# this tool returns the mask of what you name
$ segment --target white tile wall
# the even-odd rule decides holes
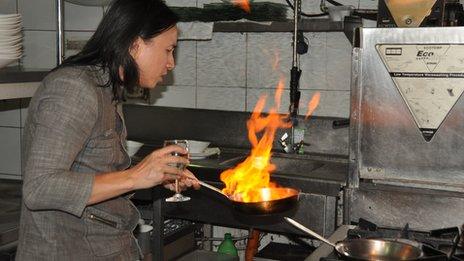
[[[350,91],[332,91],[320,91],[320,101],[319,105],[312,115],[317,116],[332,117],[349,118],[350,98]],[[314,95],[315,91],[311,90],[303,90],[301,94],[300,107],[300,114],[304,116],[307,112],[307,105],[310,100]]]
[[[20,127],[23,128],[24,128],[25,124],[28,114],[28,109],[30,101],[30,99],[29,98],[25,98],[20,100],[20,106],[21,108],[20,113],[21,123]]]
[[[292,35],[288,33],[251,33],[247,34],[233,33],[215,33],[212,41],[179,41],[176,57],[177,65],[166,84],[170,87],[163,87],[165,91],[153,90],[153,102],[158,105],[162,105],[235,110],[248,110],[254,105],[251,98],[257,89],[264,88],[274,89],[281,75],[285,77],[285,87],[289,86],[289,73],[292,58],[291,49]],[[301,57],[301,68],[303,72],[299,87],[303,90],[322,90],[349,91],[350,63],[351,47],[342,33],[323,33],[304,33],[310,42],[310,53]],[[22,63],[27,67],[40,67],[51,68],[55,66],[56,40],[54,15],[55,15],[54,1],[38,0],[17,0],[19,9],[25,16],[25,57]],[[102,7],[87,7],[66,3],[66,28],[73,31],[66,34],[68,40],[84,40],[89,38],[104,13]],[[220,0],[169,0],[168,4],[174,6],[202,6],[206,3],[221,2]],[[376,1],[368,0],[339,0],[344,4],[356,6],[376,5]],[[319,1],[302,1],[304,12],[319,12]],[[228,97],[220,93],[233,94],[230,100],[213,99],[210,97]],[[276,69],[272,69],[276,56],[280,60]],[[334,108],[333,116],[340,115],[339,110]],[[271,0],[277,3],[286,3],[281,0]],[[66,52],[67,56],[76,52]],[[324,114],[331,115],[326,109]],[[216,88],[226,88],[222,91]],[[194,88],[185,88],[187,85]]]
[[[331,33],[327,33],[327,70],[326,74],[327,80],[327,84],[325,89],[334,90],[350,90],[351,64],[351,51],[352,49],[350,44],[344,33],[340,32],[333,32]]]
[[[18,0],[18,10],[21,15],[22,13],[23,25],[26,30],[56,30],[56,8],[55,1],[49,0]]]
[[[176,67],[172,72],[173,82],[174,85],[183,85],[196,86],[197,82],[196,69],[196,62],[197,64],[196,53],[197,43],[194,41],[178,41],[178,45],[175,51]]]
[[[317,116],[324,116],[349,118],[349,113],[350,91],[320,91],[321,98],[319,105],[312,115]],[[264,112],[268,112],[270,108],[276,106],[274,103],[274,89],[247,89],[247,107],[246,111],[253,111],[255,104],[261,96],[265,95],[267,96],[267,100]],[[315,93],[317,91],[311,90],[301,90],[301,94],[299,110],[299,115],[306,115],[308,109],[307,105]],[[284,113],[288,113],[289,103],[289,90],[283,91],[279,112]]]
[[[245,86],[246,84],[246,44],[246,34],[238,33],[214,33],[211,41],[202,41],[197,43],[197,74],[198,80],[197,82],[199,86],[210,86],[214,87],[231,86]]]
[[[178,107],[187,108],[195,108],[196,100],[196,90],[195,86],[179,86],[158,86],[153,90],[151,92],[151,102],[153,105],[160,106]]]
[[[17,9],[16,0],[0,0],[0,14],[6,14],[17,13]]]
[[[378,1],[376,0],[360,0],[359,8],[366,9],[377,9],[378,7]]]
[[[245,111],[246,88],[234,88],[230,87],[226,88],[218,87],[204,87],[198,86],[197,93],[197,108],[206,109],[211,109],[235,111]]]
[[[252,112],[259,98],[266,96],[266,104],[262,112],[267,112],[274,107],[279,107],[274,102],[274,97],[275,89],[264,89],[252,88],[248,88],[247,91],[246,107],[246,111]],[[284,90],[282,94],[282,98],[280,104],[278,112],[283,113],[288,112],[289,104],[289,90]]]
[[[178,7],[196,7],[197,5],[197,1],[195,0],[168,0],[170,1],[166,1],[166,2],[169,6]]]
[[[85,43],[86,42],[90,39],[93,34],[93,32],[89,32],[85,31],[86,32],[80,31],[72,31],[68,32],[65,32],[65,42],[72,41],[76,41]],[[77,53],[78,53],[79,50],[69,50],[69,49],[65,47],[65,56],[68,57]]]
[[[71,3],[65,2],[64,7],[65,7],[64,16],[65,26],[65,30],[89,30],[94,31],[97,27],[100,21],[103,16],[103,8],[100,6],[84,6],[76,5]]]
[[[288,89],[292,55],[292,35],[288,33],[214,33],[212,41],[179,41],[176,53],[176,68],[170,76],[166,86],[159,86],[151,92],[152,105],[239,111],[252,111],[261,93],[268,93],[269,102],[273,101],[274,90],[281,74],[285,76],[284,83]],[[321,91],[321,102],[314,114],[320,116],[349,117],[349,83],[351,59],[351,47],[342,33],[319,32],[305,34],[310,43],[310,53],[301,56],[301,68],[303,72],[300,82],[301,95],[300,114],[306,114],[306,104],[316,91]],[[54,68],[56,61],[56,43],[55,0],[0,0],[0,12],[18,12],[22,14],[25,31],[25,56],[21,62],[25,67],[44,68]],[[20,110],[15,100],[14,110],[2,109],[12,105],[0,104],[0,174],[20,174],[19,138],[21,129],[27,116],[27,100],[21,100]],[[100,7],[86,7],[65,3],[65,15],[66,39],[86,41],[96,28],[105,10]],[[174,6],[196,6],[201,7],[204,3],[221,2],[221,0],[169,0],[168,4]],[[342,3],[364,8],[377,8],[377,0],[340,0]],[[310,1],[304,0],[302,4],[304,11],[308,13],[319,13],[319,1]],[[287,88],[282,97],[281,112],[286,113],[288,109],[289,93]],[[278,66],[274,69],[275,56],[279,61]],[[286,3],[282,0],[271,0],[277,3]],[[76,51],[67,51],[68,56]],[[288,11],[288,16],[292,17],[292,12]]]
[[[0,153],[0,174],[20,175],[21,171],[20,139],[20,135],[21,131],[20,128],[0,127],[0,142],[1,146]]]
[[[281,76],[289,78],[289,74],[292,63],[292,34],[288,33],[248,33],[247,50],[247,87],[258,88],[275,88]],[[289,84],[286,84],[286,88],[288,88]]]
[[[0,100],[0,126],[3,127],[20,127],[20,100]]]
[[[56,31],[24,31],[24,56],[22,60],[23,66],[27,68],[52,68],[56,66]]]
[[[309,49],[308,53],[301,56],[301,65],[302,75],[300,81],[300,89],[315,89],[322,90],[327,88],[327,62],[328,64],[327,35],[328,33],[323,32],[317,33],[305,33],[305,37],[309,40]]]

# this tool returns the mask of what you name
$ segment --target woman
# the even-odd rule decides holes
[[[182,189],[190,186],[199,187],[197,179],[187,170],[182,171],[170,166],[180,163],[188,165],[188,159],[171,156],[173,152],[188,153],[180,146],[169,146],[153,152],[137,165],[129,169],[130,160],[123,146],[126,136],[126,131],[120,103],[126,91],[131,91],[136,85],[146,88],[154,88],[174,65],[173,52],[177,42],[176,15],[160,0],[114,0],[95,33],[80,53],[68,59],[45,78],[30,103],[29,113],[24,132],[24,170],[23,199],[17,260],[135,260],[140,258],[139,249],[132,233],[139,218],[139,213],[129,200],[128,192],[161,184],[173,190],[172,181],[179,177]]]

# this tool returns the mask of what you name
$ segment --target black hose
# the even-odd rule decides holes
[[[333,0],[326,0],[327,2],[335,6],[341,6],[344,5],[340,3]]]

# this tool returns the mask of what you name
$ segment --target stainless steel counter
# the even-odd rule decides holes
[[[0,69],[0,84],[9,83],[32,82],[41,82],[42,80],[50,70],[48,69],[28,69],[20,67],[8,67]]]

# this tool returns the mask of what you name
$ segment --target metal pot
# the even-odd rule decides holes
[[[270,214],[282,212],[291,209],[297,205],[299,197],[300,191],[292,188],[262,188],[258,190],[260,195],[266,195],[270,198],[276,198],[271,195],[279,193],[279,195],[284,195],[279,198],[272,200],[265,200],[254,202],[245,202],[241,201],[241,194],[236,194],[229,196],[225,195],[221,190],[204,182],[200,181],[201,185],[214,191],[226,197],[238,211],[248,214],[257,215]]]
[[[234,207],[238,210],[244,213],[251,214],[269,214],[281,212],[291,209],[297,205],[299,197],[299,191],[295,189],[282,187],[283,188],[265,188],[259,189],[261,195],[272,194],[278,193],[283,196],[277,199],[271,200],[266,200],[254,202],[246,202],[240,201],[241,196],[239,194],[235,194],[229,197]]]
[[[303,231],[329,245],[333,246],[338,254],[345,260],[368,260],[383,261],[406,260],[415,260],[422,256],[422,250],[418,247],[402,242],[392,240],[380,239],[350,239],[335,243],[332,243],[315,232],[304,226],[291,218],[285,217],[285,220],[294,226]]]

